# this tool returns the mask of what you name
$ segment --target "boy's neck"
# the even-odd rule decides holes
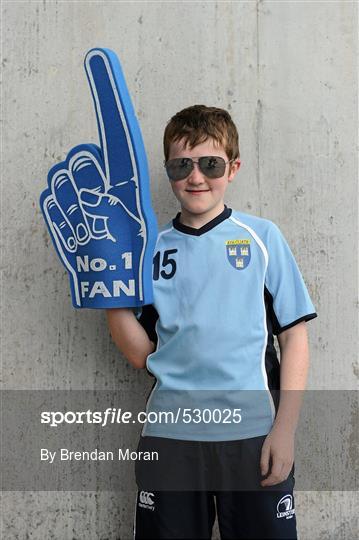
[[[205,212],[202,214],[196,214],[189,212],[185,208],[181,208],[181,212],[179,218],[180,223],[189,227],[193,228],[198,229],[205,225],[209,222],[216,218],[216,217],[222,213],[225,208],[224,202],[221,205],[217,206],[209,211]]]

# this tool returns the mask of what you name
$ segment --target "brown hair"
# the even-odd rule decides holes
[[[195,105],[184,109],[173,116],[167,124],[165,129],[163,142],[165,159],[168,160],[169,154],[170,144],[178,141],[182,139],[191,149],[197,145],[205,142],[208,138],[212,138],[217,144],[223,146],[229,160],[236,159],[240,156],[239,150],[238,131],[230,115],[226,110],[214,107],[208,107],[204,105]]]

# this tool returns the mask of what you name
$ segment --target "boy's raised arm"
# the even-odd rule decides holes
[[[155,344],[149,338],[146,332],[137,319],[132,309],[128,308],[117,308],[106,310],[108,324],[112,338],[116,345],[130,363],[136,368],[140,369],[145,367],[147,358],[155,349]]]

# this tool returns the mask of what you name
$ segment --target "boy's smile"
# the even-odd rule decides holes
[[[184,144],[183,140],[177,142],[173,142],[170,147],[169,159],[180,158],[192,158],[194,161],[194,167],[190,174],[183,180],[170,181],[172,189],[181,206],[181,211],[180,222],[190,227],[199,228],[213,219],[223,211],[224,207],[224,195],[228,185],[234,178],[235,174],[240,167],[240,163],[239,159],[234,160],[231,164],[227,163],[224,175],[219,178],[207,178],[200,170],[197,162],[200,157],[207,156],[213,156],[222,157],[226,162],[230,161],[223,147],[218,145],[213,139],[209,139],[191,149]]]

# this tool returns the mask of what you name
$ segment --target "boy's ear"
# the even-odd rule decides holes
[[[229,182],[231,182],[234,178],[240,167],[241,163],[242,162],[238,159],[236,159],[231,165],[230,163],[231,168],[228,179]]]

